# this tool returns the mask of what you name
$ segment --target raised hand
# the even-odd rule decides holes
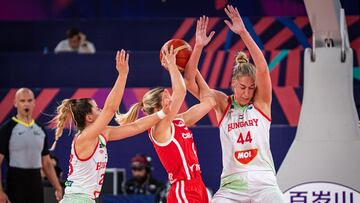
[[[124,51],[126,50],[122,49],[120,50],[122,51],[117,51],[116,58],[116,68],[120,74],[121,73],[127,74],[129,70],[129,63],[128,65],[129,58],[129,54]]]
[[[211,40],[215,33],[213,30],[207,37],[206,31],[207,33],[207,28],[209,20],[210,19],[206,16],[202,16],[197,20],[196,35],[196,45],[202,46],[203,47],[207,45]]]
[[[239,35],[246,31],[246,29],[244,25],[243,21],[236,7],[231,6],[233,5],[228,5],[224,10],[228,17],[230,18],[231,22],[227,20],[224,20],[224,21],[229,28],[235,33],[239,34]]]
[[[176,63],[176,55],[178,52],[178,50],[176,50],[174,51],[173,45],[171,45],[169,50],[169,47],[167,47],[164,49],[162,51],[163,56],[162,63],[163,66],[168,69],[173,68],[177,68]]]

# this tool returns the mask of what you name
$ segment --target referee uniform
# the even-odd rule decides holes
[[[4,155],[8,166],[7,174],[6,189],[8,197],[12,203],[44,203],[43,194],[43,188],[41,180],[40,169],[42,166],[42,156],[48,155],[49,153],[47,145],[47,137],[44,129],[34,121],[28,124],[25,123],[19,120],[15,117],[14,117],[4,123],[0,128],[0,153]]]

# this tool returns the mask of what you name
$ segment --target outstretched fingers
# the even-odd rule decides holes
[[[128,72],[129,67],[128,63],[129,59],[129,53],[128,53],[123,49],[119,50],[121,51],[117,51],[116,56],[116,66],[117,70],[122,72],[123,71]]]
[[[229,7],[229,4],[228,6],[224,8],[224,10],[228,17],[231,18],[231,14],[229,10],[228,11]]]
[[[121,51],[117,51],[116,57],[116,61],[121,62],[125,61],[124,60],[125,52],[122,48]]]
[[[232,6],[233,5],[228,5],[228,6],[224,8],[224,10],[228,17],[232,20],[237,17],[241,17],[240,16],[239,12],[237,8]]]
[[[129,54],[130,53],[126,52],[125,57],[125,63],[128,63],[129,61]]]
[[[172,44],[170,47],[170,52],[167,54],[173,54],[174,52],[174,46]]]

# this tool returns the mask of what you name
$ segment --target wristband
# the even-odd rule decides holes
[[[166,117],[166,115],[162,109],[161,111],[159,111],[156,113],[159,118],[162,119]]]

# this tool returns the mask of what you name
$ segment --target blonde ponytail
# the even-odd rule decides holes
[[[139,103],[136,103],[132,106],[131,107],[128,112],[124,114],[120,114],[119,112],[116,113],[115,118],[116,122],[120,125],[121,125],[135,121],[138,117],[139,113],[140,110],[143,105],[143,103],[141,102],[137,102]]]
[[[238,78],[239,77],[245,76],[249,76],[253,78],[255,81],[256,71],[255,66],[250,63],[249,64],[249,59],[245,53],[240,51],[237,55],[235,59],[235,64],[233,69],[232,80],[234,80]]]
[[[249,61],[249,60],[246,54],[245,53],[240,51],[239,53],[238,51],[238,53],[235,60],[236,61],[236,65],[243,63],[248,63]]]
[[[138,117],[140,109],[142,108],[145,114],[150,115],[154,113],[156,109],[161,109],[162,107],[162,98],[161,96],[164,91],[164,88],[160,87],[149,90],[144,96],[143,95],[142,101],[139,102],[134,104],[127,113],[123,114],[117,113],[115,119],[119,125],[129,123],[135,121]],[[159,115],[160,119],[163,116]]]
[[[67,121],[71,122],[71,118],[73,118],[74,117],[72,112],[71,105],[73,101],[72,99],[64,99],[61,104],[61,105],[58,106],[56,112],[56,116],[49,122],[57,124],[56,125],[55,128],[56,128],[55,137],[55,139],[50,149],[50,151],[56,150],[55,149],[56,145],[58,140],[59,140],[62,135],[63,131],[65,127],[66,121]]]

